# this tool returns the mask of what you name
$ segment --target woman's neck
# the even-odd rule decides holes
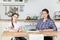
[[[13,21],[13,23],[17,23],[17,21]]]
[[[46,22],[47,18],[43,18],[43,22]]]

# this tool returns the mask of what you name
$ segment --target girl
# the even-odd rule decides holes
[[[13,13],[11,19],[11,23],[9,25],[9,31],[12,32],[19,32],[23,31],[22,28],[22,26],[18,21],[19,14],[15,13]],[[16,40],[27,40],[23,37],[15,37]],[[11,40],[12,40],[12,39],[11,38]]]

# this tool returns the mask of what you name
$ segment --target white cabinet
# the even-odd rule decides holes
[[[25,1],[23,0],[2,0],[1,3],[23,3]]]

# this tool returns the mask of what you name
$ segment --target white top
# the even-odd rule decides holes
[[[14,29],[17,29],[22,28],[22,24],[18,22],[17,23],[13,23],[14,27]],[[10,21],[9,26],[10,27],[12,27],[12,23]]]

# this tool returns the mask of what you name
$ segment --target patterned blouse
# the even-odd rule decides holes
[[[52,30],[57,31],[57,28],[53,20],[49,19],[46,20],[46,22],[43,22],[43,19],[39,19],[37,24],[36,27],[37,30],[41,30],[50,29],[54,29]]]

